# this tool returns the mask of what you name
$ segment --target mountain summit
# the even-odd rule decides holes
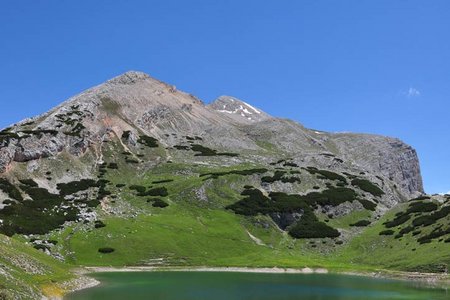
[[[258,161],[268,161],[278,157],[290,157],[301,165],[311,162],[319,166],[340,170],[355,170],[372,174],[374,180],[379,175],[397,186],[399,192],[406,196],[424,192],[416,152],[409,146],[396,139],[379,136],[362,134],[335,134],[306,129],[299,124],[288,120],[273,118],[258,108],[230,96],[222,96],[207,106],[193,95],[179,91],[175,87],[152,78],[145,73],[130,71],[74,96],[47,113],[21,122],[1,132],[0,149],[0,172],[12,171],[23,162],[36,167],[41,163],[40,158],[55,157],[62,153],[68,153],[71,159],[77,160],[89,153],[95,153],[101,158],[100,150],[105,140],[120,138],[124,132],[130,132],[131,137],[147,135],[158,140],[166,149],[166,154],[172,156],[170,149],[183,142],[182,136],[202,136],[204,145],[219,150],[240,153],[242,158]],[[342,159],[343,163],[338,163],[322,153],[326,153]],[[399,201],[392,199],[392,203]]]

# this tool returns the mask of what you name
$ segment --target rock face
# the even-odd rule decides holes
[[[47,113],[21,122],[0,132],[0,172],[4,173],[27,161],[37,160],[44,162],[46,158],[55,158],[63,154],[79,163],[82,156],[89,154],[101,160],[103,143],[113,136],[122,137],[125,131],[130,133],[121,139],[125,145],[136,145],[139,136],[143,134],[155,138],[167,149],[186,144],[185,136],[202,138],[203,145],[220,151],[239,153],[239,161],[267,162],[287,157],[300,166],[315,166],[343,172],[364,172],[383,187],[391,197],[391,204],[401,201],[400,197],[409,197],[423,192],[423,188],[418,159],[415,150],[397,139],[365,134],[329,133],[310,130],[293,121],[271,117],[263,111],[233,97],[223,96],[207,106],[192,95],[179,91],[174,87],[154,79],[142,72],[128,72],[73,97]]]

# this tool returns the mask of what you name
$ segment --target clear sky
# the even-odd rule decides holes
[[[0,9],[0,127],[46,111],[72,95],[128,70],[140,70],[209,102],[223,94],[235,96],[274,115],[294,119],[308,127],[322,130],[364,132],[398,137],[418,150],[426,191],[430,193],[450,192],[450,1],[352,0],[303,0],[245,0],[225,1],[201,0],[120,1],[82,0],[70,1],[18,0],[2,2]]]

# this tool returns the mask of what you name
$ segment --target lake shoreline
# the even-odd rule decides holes
[[[270,268],[240,267],[180,267],[173,266],[169,267],[141,266],[131,266],[127,267],[83,267],[75,271],[82,276],[95,273],[120,272],[208,272],[228,272],[249,273],[272,274],[336,274],[367,277],[374,278],[410,281],[421,283],[433,288],[450,288],[450,274],[444,274],[412,272],[392,271],[388,270],[374,271],[330,271],[325,268],[286,268],[274,267]],[[102,283],[98,281],[95,283],[91,282],[85,286],[79,286],[71,292],[77,291],[97,286]]]

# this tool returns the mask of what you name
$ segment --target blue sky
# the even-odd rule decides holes
[[[450,1],[353,0],[267,1],[240,0],[232,1],[167,0],[155,1],[69,1],[3,1],[0,11],[0,127],[46,111],[72,95],[128,70],[140,70],[198,96],[207,103],[224,94],[241,98],[273,115],[294,119],[311,128],[332,131],[366,132],[398,137],[416,148],[420,158],[426,191],[432,193],[450,191],[450,121]]]

